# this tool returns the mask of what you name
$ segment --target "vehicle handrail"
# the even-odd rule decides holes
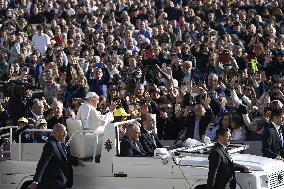
[[[117,122],[113,123],[114,125],[115,126],[116,126],[129,123],[136,121],[140,121],[142,119],[138,118],[135,118],[137,119],[126,120],[128,121]]]
[[[19,161],[22,161],[21,152],[21,145],[22,141],[21,143],[21,137],[22,133],[25,133],[23,132],[22,131],[19,135],[19,150],[18,148],[19,154],[18,153],[19,157]],[[24,131],[32,131],[32,132],[36,131],[51,132],[54,130],[50,129],[27,129]]]
[[[12,145],[13,139],[13,134],[12,129],[16,129],[19,127],[17,126],[5,126],[7,127],[2,127],[1,126],[0,131],[9,129],[10,131],[9,130],[9,135],[6,136],[11,136],[9,138],[10,146],[10,150]],[[4,134],[0,136],[0,138],[5,137],[5,134]]]
[[[15,128],[18,128],[18,126],[4,126],[6,127],[1,127],[0,130],[3,130],[13,128],[11,129]]]
[[[185,153],[191,153],[197,150],[204,149],[206,147],[210,147],[214,145],[214,143],[208,144],[206,145],[202,143],[202,144],[192,147],[188,148],[190,147],[184,147],[175,149],[175,151]]]
[[[70,137],[66,144],[68,147],[71,141],[74,137],[76,135],[80,133],[80,134],[83,133],[93,133],[97,134],[95,130],[81,130],[74,132]]]
[[[10,133],[8,133],[0,135],[0,138],[7,137],[5,136],[10,136]]]

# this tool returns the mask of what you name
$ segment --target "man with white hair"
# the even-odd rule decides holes
[[[64,118],[63,111],[63,103],[60,101],[54,101],[51,105],[51,109],[52,109],[51,113],[47,118],[47,128],[49,129],[53,129],[54,125],[59,124],[57,123],[64,124],[66,123],[66,119]]]
[[[147,156],[147,155],[139,141],[140,131],[140,127],[141,127],[140,123],[135,121],[135,122],[128,124],[126,132],[126,134],[122,139],[120,143],[120,156],[125,157],[138,157]]]
[[[76,119],[81,120],[82,122],[83,129],[88,129],[95,130],[99,127],[102,126],[104,126],[108,123],[114,120],[113,113],[113,112],[115,108],[115,104],[111,103],[113,104],[110,105],[109,112],[104,115],[99,111],[97,110],[97,106],[99,102],[99,96],[94,92],[88,92],[86,96],[86,101],[80,106],[77,114]]]

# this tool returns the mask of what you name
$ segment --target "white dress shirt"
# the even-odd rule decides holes
[[[283,136],[281,132],[278,130],[282,127],[278,125],[277,125],[273,122],[271,120],[271,122],[275,128],[281,141],[283,147]]]

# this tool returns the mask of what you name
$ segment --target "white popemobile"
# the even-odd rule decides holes
[[[198,144],[194,146],[180,148],[168,151],[164,148],[156,149],[154,157],[119,157],[120,150],[118,136],[118,126],[134,120],[118,123],[110,123],[105,127],[104,132],[100,132],[99,129],[95,132],[81,130],[80,120],[68,119],[67,121],[71,151],[73,155],[85,160],[84,167],[79,166],[74,168],[74,183],[73,188],[78,189],[183,189],[205,189],[207,180],[208,168],[208,151],[213,144],[207,143]],[[281,161],[252,155],[236,153],[246,146],[236,145],[230,148],[229,152],[235,162],[248,166],[252,169],[252,173],[236,173],[237,183],[237,188],[246,189],[284,189],[284,163]],[[10,158],[0,160],[0,189],[25,189],[31,182],[44,144],[24,144],[19,142],[10,144],[11,149],[10,154]]]

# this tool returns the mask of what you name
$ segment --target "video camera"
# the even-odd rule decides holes
[[[39,99],[43,96],[43,92],[40,90],[34,90],[34,87],[33,85],[28,82],[20,80],[9,80],[11,81],[0,82],[0,91],[2,91],[4,96],[9,97],[25,97],[26,95],[27,90],[33,90],[32,98],[39,98]]]

